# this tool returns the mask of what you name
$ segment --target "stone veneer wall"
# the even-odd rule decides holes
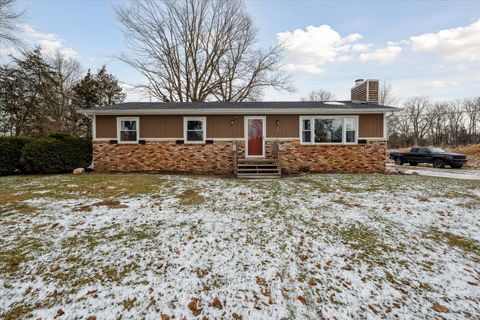
[[[151,171],[156,172],[178,172],[224,174],[233,174],[234,164],[234,142],[230,142],[216,141],[212,144],[177,144],[174,142],[146,142],[146,144],[111,144],[107,142],[94,141],[93,146],[93,158],[95,170],[100,171],[127,172],[132,172],[136,171],[141,172]],[[241,145],[239,150],[243,148]]]
[[[95,170],[102,171],[134,172],[135,171],[206,173],[225,175],[233,174],[234,166],[234,148],[235,142],[225,141],[216,141],[212,144],[177,144],[173,142],[146,142],[146,144],[111,144],[107,142],[95,141],[93,145]],[[300,172],[360,172],[369,173],[385,171],[386,157],[386,142],[372,142],[362,145],[301,145],[298,139],[293,141],[279,141],[280,147],[280,161],[284,174],[292,174]],[[266,149],[267,158],[273,157],[274,141],[266,141]],[[238,141],[239,158],[244,158],[244,141]]]
[[[282,169],[285,174],[291,174],[301,172],[333,172],[356,173],[381,173],[385,172],[386,160],[386,142],[380,141],[373,141],[366,144],[348,145],[301,145],[298,139],[293,141],[281,142],[280,158]]]

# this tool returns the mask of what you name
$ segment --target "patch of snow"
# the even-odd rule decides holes
[[[327,101],[325,102],[324,103],[324,104],[331,105],[345,105],[345,103],[334,101]]]
[[[480,186],[464,181],[448,181],[448,191],[441,180],[406,176],[344,175],[309,175],[301,177],[269,181],[250,181],[197,177],[165,176],[170,187],[154,194],[121,199],[129,207],[113,209],[92,205],[102,200],[78,196],[68,200],[36,199],[25,202],[42,210],[27,218],[20,214],[13,224],[1,223],[13,218],[0,216],[0,233],[5,250],[15,249],[20,239],[41,241],[41,247],[29,253],[29,245],[21,248],[28,258],[15,273],[0,276],[0,311],[25,303],[33,307],[32,318],[53,319],[58,309],[63,309],[66,318],[83,318],[93,315],[100,319],[126,318],[159,319],[162,313],[177,318],[194,318],[188,304],[195,298],[201,311],[199,317],[232,318],[235,313],[246,319],[315,318],[434,318],[440,316],[430,307],[435,301],[448,306],[449,312],[441,315],[447,319],[478,318],[478,287],[467,283],[480,283],[478,253],[465,251],[449,244],[448,239],[431,238],[433,230],[480,242],[479,203],[469,203],[478,198]],[[182,204],[181,195],[194,189],[204,198],[204,202],[190,205]],[[222,302],[222,310],[211,306],[215,296]],[[78,210],[86,205],[91,211]],[[308,284],[313,279],[317,285]]]

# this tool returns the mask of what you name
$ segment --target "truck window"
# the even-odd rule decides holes
[[[412,148],[410,151],[410,152],[415,153],[419,152],[418,151],[418,148]]]
[[[427,148],[419,148],[419,152],[423,154],[429,154],[430,152],[431,151]]]

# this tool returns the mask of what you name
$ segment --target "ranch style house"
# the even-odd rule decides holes
[[[230,175],[234,174],[240,177],[271,177],[302,172],[384,172],[386,163],[386,148],[387,132],[385,115],[397,108],[378,105],[379,81],[358,79],[351,91],[351,101],[301,102],[189,102],[185,103],[131,102],[83,110],[93,121],[93,162],[95,171],[128,172],[162,172]]]

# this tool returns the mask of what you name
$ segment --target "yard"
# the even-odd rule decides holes
[[[309,175],[269,181],[248,181],[220,178],[131,174],[119,175],[88,174],[83,176],[61,175],[0,177],[0,318],[85,319],[175,319],[199,317],[234,319],[404,318],[473,319],[480,317],[480,182],[417,176],[387,175]]]

